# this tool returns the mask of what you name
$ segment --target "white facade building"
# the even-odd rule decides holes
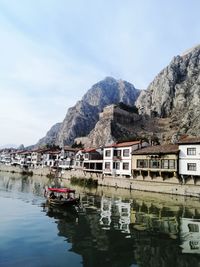
[[[11,156],[9,150],[5,149],[6,150],[2,150],[0,154],[0,162],[6,165],[10,165],[11,163]]]
[[[32,152],[30,151],[20,151],[22,152],[18,152],[20,166],[23,168],[27,168],[31,166],[31,156]]]
[[[194,178],[197,176],[199,176],[200,178],[200,138],[191,138],[189,139],[184,139],[179,142],[179,148],[180,152],[179,157],[179,174],[183,176],[189,176],[193,178]]]
[[[131,177],[131,173],[132,165],[131,167],[132,152],[148,145],[148,143],[139,141],[132,141],[130,142],[125,142],[111,145],[111,146],[104,147],[103,158],[103,174],[106,175],[116,176]]]
[[[74,168],[75,156],[77,152],[77,149],[75,149],[70,147],[64,146],[66,147],[63,147],[60,154],[59,167],[59,168],[64,169],[69,169]]]
[[[78,151],[75,157],[75,169],[81,169],[85,171],[91,172],[95,172],[102,173],[103,157],[102,149],[100,147],[99,149],[93,148],[87,148]]]
[[[58,164],[60,156],[60,150],[50,150],[46,152],[43,155],[43,159],[42,166],[45,167],[58,167]]]

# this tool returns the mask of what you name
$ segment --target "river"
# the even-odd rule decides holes
[[[89,189],[70,185],[80,194],[81,206],[77,212],[47,207],[43,194],[44,186],[69,186],[65,180],[52,180],[42,177],[28,177],[15,174],[0,172],[0,266],[5,267],[17,266],[33,267],[66,266],[73,267],[77,266],[92,267],[169,267],[193,267],[200,266],[200,203],[198,199],[160,194],[149,193],[102,187],[95,189]]]

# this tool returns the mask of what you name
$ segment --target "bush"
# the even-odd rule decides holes
[[[98,185],[98,181],[91,178],[87,179],[88,178],[84,178],[82,177],[78,178],[74,176],[72,178],[71,176],[70,182],[71,180],[71,184],[82,186],[91,187],[97,187]]]
[[[21,174],[24,175],[29,176],[33,176],[33,171],[29,171],[23,170]]]

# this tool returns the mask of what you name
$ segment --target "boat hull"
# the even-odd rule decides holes
[[[48,204],[56,207],[66,207],[75,206],[79,204],[79,199],[73,199],[65,200],[51,199],[47,199]]]

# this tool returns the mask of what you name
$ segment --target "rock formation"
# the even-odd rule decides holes
[[[200,45],[199,45],[178,56],[174,57],[168,66],[159,73],[148,87],[147,90],[139,91],[130,83],[108,77],[94,85],[75,106],[69,109],[65,118],[61,124],[56,124],[38,144],[54,144],[59,146],[72,144],[77,137],[84,137],[84,143],[88,146],[101,146],[131,135],[138,136],[144,136],[148,138],[158,137],[161,142],[176,140],[179,135],[187,134],[196,136],[200,134]],[[129,112],[119,112],[116,108],[107,112],[111,107],[102,111],[107,106],[113,104],[118,104],[120,101],[131,106],[136,104],[139,114],[129,114]],[[131,117],[133,121],[130,123]],[[99,119],[99,112],[101,114]]]
[[[108,77],[103,80],[93,85],[91,89],[83,96],[82,100],[77,102],[75,106],[69,109],[65,118],[63,122],[56,129],[55,125],[47,134],[46,137],[42,138],[37,145],[37,146],[44,142],[48,144],[53,144],[61,146],[64,145],[69,145],[73,143],[75,138],[78,137],[87,136],[94,127],[97,122],[99,118],[99,114],[105,106],[112,104],[116,104],[120,102],[133,106],[138,96],[140,91],[136,89],[133,85],[125,81],[120,80],[116,80],[110,77]]]
[[[47,133],[45,137],[41,138],[38,142],[36,146],[40,146],[51,145],[55,145],[57,139],[58,133],[60,129],[61,125],[61,123],[56,123],[56,124],[51,127],[51,128]]]
[[[152,117],[156,117],[161,118],[165,125],[163,128],[168,129],[168,133],[166,137],[170,138],[174,133],[194,135],[200,135],[200,45],[199,45],[179,56],[174,57],[169,65],[160,72],[149,86],[146,91],[142,91],[136,102],[140,114],[146,114]],[[168,119],[168,123],[164,122]]]
[[[155,136],[153,135],[160,136],[160,131],[159,127],[154,125],[158,125],[157,118],[151,118],[138,114],[137,111],[133,111],[122,107],[126,105],[111,105],[106,107],[105,107],[102,113],[100,113],[99,120],[96,124],[94,129],[90,132],[87,138],[77,138],[75,142],[84,144],[85,147],[99,147],[111,144],[118,141],[125,141],[137,139],[147,139],[150,141]]]

